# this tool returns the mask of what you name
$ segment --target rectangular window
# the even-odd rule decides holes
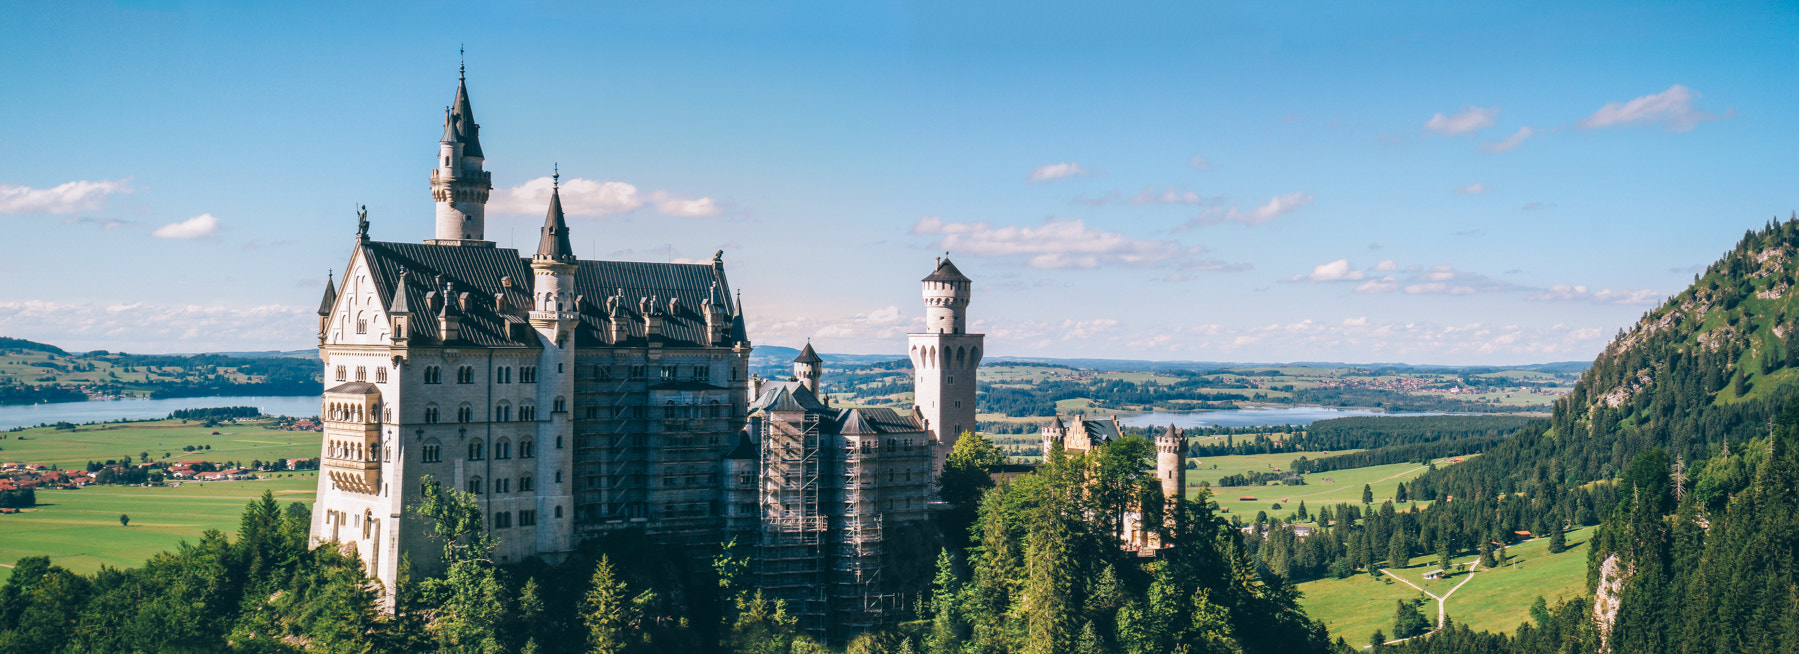
[[[536,521],[535,510],[522,510],[518,512],[518,525],[522,527],[535,525]]]
[[[646,376],[646,366],[637,365],[629,366],[629,378],[632,380],[643,380]]]
[[[585,419],[597,419],[599,416],[598,406],[592,405],[583,407],[583,414]]]
[[[660,377],[664,380],[672,380],[677,378],[678,366],[662,366],[660,369]]]
[[[609,368],[605,366],[600,366],[596,365],[594,368],[594,373],[596,378],[601,381],[610,381],[612,378],[611,372]]]
[[[707,366],[693,366],[693,378],[697,380],[710,380],[710,368]]]
[[[511,528],[512,516],[511,512],[501,511],[494,514],[494,528],[498,529]]]
[[[356,334],[367,334],[367,320],[359,317],[356,322]]]

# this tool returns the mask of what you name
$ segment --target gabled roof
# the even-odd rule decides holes
[[[808,341],[794,361],[796,363],[821,364],[822,360]]]
[[[640,345],[647,341],[641,299],[653,297],[662,317],[659,339],[667,346],[695,346],[708,344],[709,338],[702,303],[711,296],[714,282],[723,290],[730,288],[722,268],[706,264],[685,264],[580,260],[576,273],[576,293],[585,299],[578,308],[582,315],[577,335],[577,346],[588,347],[605,344],[605,331],[610,327],[607,299],[618,294],[617,313],[624,329],[624,345]],[[742,321],[734,317],[727,338],[728,342],[748,341]],[[669,310],[670,298],[679,300],[674,311]]]
[[[892,408],[857,408],[843,410],[838,419],[838,434],[887,434],[920,432],[925,431],[924,426],[918,419],[909,413],[903,414]]]
[[[1121,430],[1116,421],[1107,419],[1093,420],[1088,419],[1078,415],[1074,418],[1076,427],[1082,430],[1090,442],[1095,444],[1109,442],[1122,438]]]
[[[926,282],[970,282],[971,280],[960,272],[948,258],[940,259],[936,268],[931,274],[920,281]]]
[[[826,412],[830,411],[805,385],[798,382],[775,382],[766,386],[761,395],[749,408],[751,413],[758,411],[784,411]]]

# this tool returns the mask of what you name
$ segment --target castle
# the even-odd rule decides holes
[[[975,429],[975,382],[983,336],[965,332],[971,281],[944,258],[924,281],[926,331],[908,337],[918,404],[912,410],[832,408],[820,385],[824,364],[809,345],[795,363],[793,381],[752,380],[743,308],[729,285],[721,252],[705,265],[579,260],[573,253],[558,187],[553,188],[536,253],[527,256],[484,239],[485,205],[492,188],[464,76],[460,76],[429,182],[436,208],[434,238],[418,243],[373,241],[364,212],[340,286],[328,280],[319,310],[318,336],[326,383],[321,412],[325,425],[310,541],[354,548],[371,573],[391,591],[404,555],[424,574],[440,568],[441,548],[427,541],[428,528],[411,510],[422,498],[424,476],[474,495],[497,542],[496,561],[560,560],[586,539],[631,529],[659,542],[707,547],[729,538],[754,545],[755,582],[785,600],[810,631],[828,633],[889,621],[899,608],[892,581],[882,577],[885,535],[927,519],[934,476],[962,431]]]
[[[1086,453],[1125,436],[1116,416],[1106,419],[1091,419],[1077,413],[1065,421],[1058,414],[1041,432],[1043,457],[1047,460],[1054,449],[1060,448],[1067,454]],[[1156,452],[1155,475],[1164,498],[1182,497],[1186,487],[1185,459],[1189,443],[1180,430],[1171,424],[1166,430],[1154,436],[1153,445]],[[1143,511],[1139,507],[1126,513],[1122,538],[1127,547],[1139,550],[1155,550],[1165,546],[1157,536],[1158,530],[1143,526]],[[1173,526],[1173,516],[1166,516],[1167,526]]]

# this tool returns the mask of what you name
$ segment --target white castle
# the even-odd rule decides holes
[[[350,548],[391,592],[404,556],[423,574],[439,570],[441,552],[414,511],[426,477],[475,495],[498,542],[497,561],[561,560],[587,538],[632,529],[660,542],[708,548],[731,536],[754,545],[756,581],[786,599],[808,629],[833,639],[895,618],[900,601],[895,581],[882,575],[892,533],[927,518],[934,476],[961,431],[975,429],[976,376],[983,336],[965,331],[971,282],[944,258],[924,281],[927,331],[909,336],[917,398],[914,410],[832,408],[820,385],[824,362],[807,345],[789,382],[752,381],[743,312],[728,283],[721,252],[707,265],[580,260],[573,254],[558,189],[552,191],[537,252],[527,256],[484,239],[484,208],[491,186],[464,78],[446,117],[430,187],[436,204],[435,237],[420,243],[372,241],[365,212],[340,287],[328,281],[319,311],[319,346],[326,382],[321,415],[325,424],[310,540]]]

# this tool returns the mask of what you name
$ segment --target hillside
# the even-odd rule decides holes
[[[1460,628],[1400,647],[1400,651],[1447,652],[1620,651],[1788,651],[1799,643],[1799,578],[1799,531],[1791,508],[1799,476],[1799,338],[1799,221],[1786,221],[1752,231],[1681,291],[1618,335],[1555,407],[1552,415],[1465,464],[1433,472],[1414,483],[1457,496],[1497,492],[1552,498],[1582,489],[1615,488],[1615,502],[1596,504],[1603,520],[1589,551],[1585,596],[1540,612],[1511,639],[1477,635]],[[1558,507],[1553,520],[1566,525],[1574,517]]]
[[[146,355],[95,351],[72,355],[53,345],[9,338],[0,340],[0,404],[24,404],[79,401],[120,397],[143,397],[164,398],[240,395],[312,395],[322,391],[322,367],[315,356],[299,357],[283,354],[239,356],[220,354],[178,355]]]

